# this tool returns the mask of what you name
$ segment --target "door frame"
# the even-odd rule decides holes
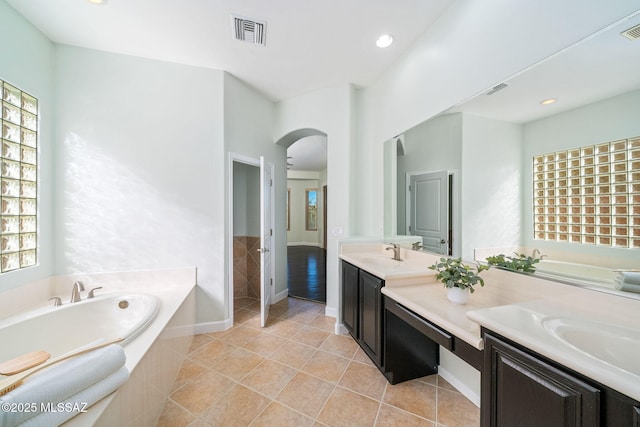
[[[461,249],[460,242],[460,204],[459,171],[455,169],[453,170],[447,170],[450,180],[450,192],[451,196],[450,205],[452,212],[450,212],[452,235],[454,243],[452,247],[452,257],[459,257]],[[405,174],[405,224],[405,231],[406,235],[411,235],[409,230],[410,222],[411,205],[410,186],[412,176],[435,172],[437,171],[412,171]]]
[[[233,199],[234,187],[233,172],[234,162],[241,163],[254,166],[260,169],[260,158],[255,158],[233,152],[229,152],[228,160],[227,175],[228,182],[227,189],[227,207],[228,216],[227,226],[225,231],[227,248],[226,252],[227,256],[226,268],[227,272],[227,286],[225,292],[225,299],[229,302],[226,305],[228,310],[225,328],[233,327],[234,321],[234,289],[233,260],[233,229],[234,207]],[[272,258],[271,263],[271,277],[274,278],[274,260],[276,256],[273,250],[271,253]],[[270,298],[273,302],[275,298],[274,287],[271,286]],[[271,220],[273,225],[274,220],[274,216],[273,212],[275,207],[272,199],[272,211]],[[272,240],[272,249],[274,246]]]

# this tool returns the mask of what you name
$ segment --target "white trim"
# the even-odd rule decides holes
[[[274,295],[272,302],[272,304],[275,304],[280,301],[287,298],[288,296],[288,289],[284,289],[286,290],[280,292],[280,293]]]
[[[197,323],[194,326],[194,334],[200,334],[214,332],[224,331],[232,327],[233,323],[233,319],[225,319],[227,320],[211,322]]]
[[[325,316],[332,317],[337,319],[337,310],[334,308],[327,306],[325,306]]]
[[[443,368],[440,364],[438,367],[438,375],[447,381],[462,394],[478,407],[480,407],[480,396],[478,395],[452,373]]]
[[[315,242],[287,242],[287,246],[312,246],[321,248],[323,247],[321,243]]]
[[[347,329],[342,323],[337,323],[336,321],[335,327],[335,331],[334,331],[336,335],[344,335],[348,334],[348,330]]]
[[[233,176],[233,166],[234,162],[242,163],[254,166],[260,167],[260,160],[236,153],[229,152],[228,161],[228,175],[227,198],[228,218],[227,233],[227,252],[228,256],[226,269],[227,271],[227,287],[225,296],[228,320],[224,321],[229,324],[230,328],[233,324],[234,307],[233,302],[234,290],[233,285],[234,281],[233,274],[233,219],[234,215],[233,204],[234,183]],[[203,327],[206,332],[212,332],[225,329],[210,330],[206,331],[211,323],[205,323]],[[200,323],[196,327],[196,331],[198,330]],[[220,322],[213,322],[214,325]],[[205,332],[196,332],[200,334]]]

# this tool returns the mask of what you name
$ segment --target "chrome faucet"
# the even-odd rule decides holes
[[[542,254],[540,250],[536,248],[533,251],[532,257],[535,258],[536,258],[536,255],[538,255],[540,260],[541,260],[548,255],[546,255]]]
[[[384,249],[387,250],[393,250],[394,254],[392,259],[398,261],[402,261],[402,259],[400,257],[400,249],[401,249],[399,245],[395,243],[389,243],[392,245]]]
[[[85,290],[83,283],[80,281],[76,281],[73,286],[72,293],[70,301],[70,303],[81,301],[81,296],[80,292]]]

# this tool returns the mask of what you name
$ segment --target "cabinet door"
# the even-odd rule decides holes
[[[343,261],[342,264],[342,318],[343,324],[351,335],[358,340],[358,285],[359,269],[352,265]]]
[[[381,290],[383,283],[382,279],[376,277],[364,271],[360,271],[360,276],[359,280],[360,286],[360,320],[359,318],[360,341],[363,348],[378,366],[382,366],[381,349],[381,329],[382,321],[381,314],[382,297]]]
[[[483,374],[482,397],[482,417],[484,426],[553,427],[569,427],[578,426],[585,427],[598,426],[600,418],[600,394],[599,390],[527,353],[489,335],[485,335],[485,364]]]

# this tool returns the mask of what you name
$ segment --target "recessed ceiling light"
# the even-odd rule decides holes
[[[383,48],[389,47],[393,42],[393,36],[389,34],[383,34],[377,39],[376,44],[378,47]]]
[[[98,5],[105,5],[107,2],[107,0],[88,0],[90,3]]]
[[[554,98],[549,98],[551,99],[546,99],[540,102],[540,104],[545,105],[549,105],[554,103],[558,100]]]

